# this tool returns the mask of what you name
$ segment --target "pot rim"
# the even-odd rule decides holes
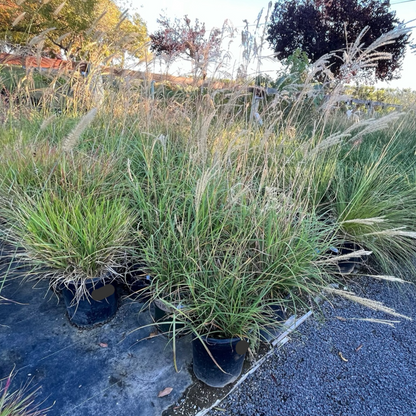
[[[244,340],[248,341],[248,337],[242,337],[244,338],[239,337],[229,338],[216,338],[208,337],[205,335],[200,335],[200,339],[201,338],[207,343],[211,343],[209,342],[220,344],[232,343]],[[198,339],[199,340],[198,336],[193,332],[192,334],[193,338],[193,340]]]
[[[69,286],[74,286],[78,287],[81,284],[95,284],[101,282],[105,282],[111,280],[109,284],[113,283],[116,279],[116,276],[112,276],[114,275],[109,271],[108,271],[101,276],[100,276],[92,278],[85,278],[74,280],[63,280],[59,282],[58,283],[58,287],[62,289],[62,288],[66,288]]]

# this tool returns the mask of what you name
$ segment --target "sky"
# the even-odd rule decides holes
[[[260,20],[263,24],[269,1],[261,0],[149,0],[124,0],[126,5],[132,10],[137,11],[146,23],[149,34],[158,29],[157,19],[163,10],[170,19],[181,18],[186,14],[193,21],[197,18],[206,24],[208,30],[214,27],[221,27],[227,18],[239,32],[231,44],[230,51],[232,55],[232,60],[229,69],[230,74],[234,74],[242,59],[241,32],[244,27],[243,20],[247,19],[250,25],[252,32],[256,29],[254,23],[263,7],[263,16]],[[409,88],[416,90],[416,53],[407,52],[404,61],[401,79],[377,84],[378,87]],[[416,0],[391,0],[391,10],[395,11],[398,18],[406,22],[415,19],[409,26],[416,25]],[[279,65],[266,58],[262,63],[261,70],[268,73],[273,79]],[[263,51],[263,56],[272,56],[272,51],[267,47]],[[175,70],[178,74],[182,71],[186,71],[186,67],[177,66]],[[416,41],[416,27],[413,31],[412,41]],[[252,68],[253,71],[257,68],[257,64]]]

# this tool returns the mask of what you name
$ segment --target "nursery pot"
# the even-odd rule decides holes
[[[134,280],[129,286],[131,293],[135,295],[134,300],[141,303],[145,303],[149,301],[151,298],[151,294],[150,290],[151,280],[150,276],[146,276],[145,278],[142,278]]]
[[[226,339],[222,339],[202,337],[204,346],[199,338],[194,334],[192,339],[193,355],[193,370],[196,377],[209,386],[214,387],[221,388],[230,383],[234,382],[241,375],[245,357],[245,351],[241,355],[237,345],[240,341],[247,342],[238,338]],[[221,368],[218,367],[208,353],[205,347],[207,347],[215,361]]]
[[[76,291],[76,287],[72,282],[67,285],[62,285],[62,293],[65,303],[68,317],[71,323],[80,328],[91,328],[96,325],[108,322],[113,318],[117,310],[117,292],[115,282],[111,279],[94,278],[89,280],[85,283],[86,288],[89,294],[88,299],[84,297],[77,303],[73,303]]]
[[[173,336],[174,330],[177,331],[184,328],[186,324],[175,322],[175,328],[173,324],[173,319],[172,315],[173,311],[168,308],[164,303],[159,300],[154,300],[154,317],[157,324],[158,330],[163,334],[169,336]]]
[[[267,326],[260,330],[260,334],[261,338],[268,342],[269,342],[278,337],[280,332],[280,328],[275,326]],[[287,318],[285,310],[282,306],[278,305],[273,305],[269,307],[271,308],[273,312],[274,318],[277,322],[282,322],[286,321]]]
[[[126,274],[126,279],[128,287],[130,294],[135,295],[135,300],[142,303],[145,303],[149,301],[151,297],[150,289],[151,281],[151,277],[144,272],[145,265],[140,263],[136,264],[128,263],[128,270]]]
[[[363,262],[363,259],[360,257],[351,257],[350,259],[344,260],[338,262],[338,267],[341,274],[346,274],[350,273],[354,270],[355,266]],[[345,242],[338,251],[337,255],[346,255],[351,253],[360,249],[360,248],[357,244],[350,242]]]

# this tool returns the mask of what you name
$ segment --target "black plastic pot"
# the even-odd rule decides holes
[[[246,341],[236,338],[230,339],[202,338],[204,343],[217,363],[221,368],[218,367],[210,356],[199,338],[198,339],[194,333],[192,342],[193,352],[193,370],[196,377],[209,386],[221,388],[230,383],[234,382],[241,375],[245,357],[245,352],[239,355],[237,346],[239,342],[246,343]],[[225,370],[225,373],[220,370]]]
[[[154,317],[157,324],[158,329],[162,334],[170,337],[179,330],[184,328],[186,324],[175,322],[175,326],[173,323],[172,311],[162,302],[158,300],[154,300]]]
[[[115,282],[110,279],[95,278],[85,283],[89,295],[88,299],[82,298],[78,303],[74,303],[74,299],[76,291],[76,286],[70,283],[61,287],[62,293],[65,303],[69,320],[74,325],[81,328],[91,328],[99,324],[105,323],[109,321],[115,316],[117,309],[117,291]]]
[[[150,290],[151,280],[150,276],[146,276],[145,278],[137,279],[130,284],[129,288],[133,296],[133,299],[138,302],[143,303],[144,303],[148,302],[151,298],[151,292]]]
[[[355,267],[360,264],[363,263],[363,259],[360,257],[352,257],[346,260],[342,260],[337,263],[340,274],[347,274],[352,273]],[[338,250],[337,255],[346,255],[351,253],[360,249],[360,248],[357,244],[350,242],[345,242]]]
[[[151,278],[144,270],[146,266],[140,263],[136,264],[129,263],[127,267],[126,279],[128,287],[130,294],[134,296],[134,300],[138,302],[144,303],[149,301],[151,297],[150,287],[151,283]]]
[[[267,326],[259,332],[262,339],[268,342],[272,341],[273,340],[278,337],[280,332],[280,328],[276,326]],[[283,307],[279,305],[273,305],[269,308],[271,308],[273,312],[274,318],[277,322],[283,322],[287,320],[286,312],[285,311]]]

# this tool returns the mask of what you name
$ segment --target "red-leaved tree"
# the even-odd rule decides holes
[[[221,54],[222,30],[215,28],[208,35],[205,27],[205,23],[200,23],[197,18],[192,26],[191,21],[186,14],[183,19],[175,19],[173,22],[165,16],[161,15],[157,21],[161,27],[154,33],[150,35],[151,43],[151,51],[158,55],[166,54],[171,59],[180,56],[191,59],[194,67],[194,73],[195,77],[200,76],[205,79],[209,63]]]
[[[278,0],[275,4],[268,30],[268,41],[280,59],[287,59],[298,47],[307,54],[309,59],[314,62],[324,54],[342,50],[356,40],[365,27],[369,27],[361,40],[363,48],[367,47],[382,35],[398,27],[401,23],[396,17],[394,11],[389,10],[389,1],[383,0]],[[391,43],[382,46],[378,51],[391,54],[391,59],[381,59],[376,62],[374,74],[378,80],[390,80],[398,77],[407,45],[409,41],[409,34],[404,34]],[[342,53],[338,52],[330,57],[331,71],[338,76],[343,63]]]

